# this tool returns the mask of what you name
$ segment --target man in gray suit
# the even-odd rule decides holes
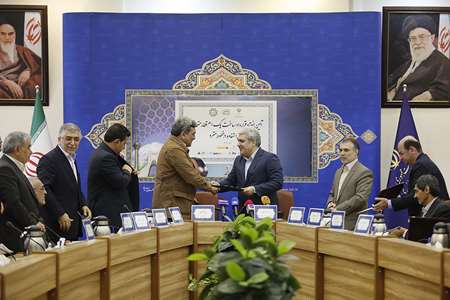
[[[358,161],[358,156],[360,147],[356,139],[350,137],[344,139],[339,146],[339,153],[342,166],[336,172],[334,178],[333,185],[331,189],[327,203],[327,208],[339,211],[345,211],[345,229],[350,230],[354,229],[358,216],[357,212],[368,207],[368,198],[371,192],[373,181],[373,172]]]

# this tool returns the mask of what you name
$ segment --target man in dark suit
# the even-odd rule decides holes
[[[139,209],[139,198],[138,181],[136,173],[133,169],[120,155],[121,151],[124,149],[130,135],[130,131],[123,125],[116,123],[111,126],[106,132],[104,136],[104,142],[95,150],[90,159],[88,174],[88,200],[93,212],[94,216],[103,215],[108,217],[112,225],[118,229],[121,225],[120,213]]]
[[[271,204],[277,204],[277,197],[276,192],[282,188],[283,180],[283,173],[279,158],[274,154],[266,151],[260,148],[261,142],[261,138],[259,133],[256,129],[248,128],[243,130],[238,134],[237,138],[240,155],[235,158],[233,167],[226,179],[220,181],[221,191],[228,191],[227,186],[236,186],[243,189],[238,193],[240,208],[248,198],[255,204],[262,204],[261,199],[262,196],[269,196]]]
[[[417,216],[425,218],[435,218],[450,219],[450,206],[446,204],[443,200],[439,198],[440,192],[439,181],[435,176],[428,174],[422,175],[416,180],[414,187],[414,196],[421,208],[420,214]],[[398,227],[390,231],[390,234],[399,237],[407,237],[408,230],[402,227]]]
[[[439,181],[435,176],[427,174],[419,177],[416,182],[414,189],[415,193],[415,197],[420,206],[422,207],[420,216],[428,218],[450,218],[450,207],[441,199],[439,199],[440,192]]]
[[[59,131],[58,144],[55,148],[43,156],[40,160],[37,169],[38,176],[44,185],[47,192],[47,210],[49,214],[49,226],[57,232],[61,236],[69,240],[77,240],[81,235],[81,219],[77,212],[81,212],[86,218],[91,218],[91,212],[81,191],[80,177],[75,160],[75,156],[81,139],[81,132],[78,126],[72,123],[62,124],[62,126]]]
[[[422,175],[429,174],[437,178],[439,184],[440,198],[445,200],[449,199],[448,193],[444,178],[438,167],[436,165],[422,150],[420,143],[413,136],[406,136],[398,143],[398,151],[401,159],[406,163],[411,166],[408,182],[408,194],[390,200],[385,198],[375,198],[374,210],[381,211],[388,207],[392,207],[395,211],[408,208],[409,216],[420,216],[421,207],[414,197],[414,187],[418,178]]]
[[[23,173],[24,165],[28,160],[31,153],[31,139],[28,134],[21,132],[11,132],[5,139],[3,147],[3,151],[4,155],[0,158],[0,192],[2,200],[4,204],[4,213],[0,218],[0,238],[2,243],[15,252],[23,251],[23,244],[19,236],[20,234],[5,224],[9,221],[21,230],[28,226],[35,224],[45,231],[44,225],[33,218],[29,213],[35,213],[38,217],[37,199],[32,186]]]
[[[368,198],[371,192],[373,181],[373,172],[358,161],[358,156],[360,147],[356,139],[350,137],[344,139],[339,146],[339,154],[342,165],[335,173],[334,179],[327,203],[327,208],[334,210],[345,211],[345,220],[344,225],[346,230],[353,230],[358,218],[358,212],[368,207]]]

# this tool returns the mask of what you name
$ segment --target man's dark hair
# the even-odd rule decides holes
[[[416,187],[422,191],[424,191],[426,187],[427,186],[428,186],[430,190],[430,194],[434,197],[438,197],[440,194],[440,189],[438,180],[435,176],[428,174],[426,174],[419,177],[416,182]]]
[[[125,140],[125,139],[131,135],[129,130],[124,126],[121,124],[118,123],[111,125],[106,132],[104,136],[104,140],[109,143],[117,139],[121,141]]]
[[[352,143],[355,150],[357,150],[359,153],[360,147],[360,146],[357,140],[353,137],[347,137],[343,139],[341,143]]]
[[[171,131],[171,135],[175,136],[179,136],[180,134],[184,132],[189,131],[193,128],[197,127],[197,125],[195,121],[187,117],[181,117],[177,119],[173,125]]]
[[[418,151],[416,152],[422,153],[422,150],[421,145],[418,141],[410,139],[411,140],[406,140],[403,142],[403,146],[405,150],[410,150],[411,148],[412,147],[416,149]]]

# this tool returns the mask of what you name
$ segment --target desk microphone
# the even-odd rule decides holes
[[[254,204],[252,200],[250,199],[249,199],[245,201],[243,206],[241,210],[243,212],[245,211],[246,214],[252,216],[253,218],[254,214]]]
[[[9,227],[18,233],[19,233],[20,240],[21,238],[22,240],[25,236],[24,247],[25,255],[28,255],[28,246],[30,241],[34,242],[36,244],[44,251],[45,251],[45,247],[39,243],[29,236],[29,234],[28,230],[32,229],[35,225],[31,225],[25,228],[25,231],[22,231],[10,221],[8,221],[4,224],[8,227]]]
[[[271,201],[269,197],[267,196],[262,196],[261,199],[261,203],[264,205],[270,205],[271,203]]]
[[[58,234],[52,229],[47,225],[44,222],[42,218],[38,216],[33,212],[29,212],[29,216],[31,216],[35,221],[40,222],[44,225],[45,229],[47,230],[60,240],[62,237]]]
[[[218,201],[218,205],[220,209],[221,214],[221,218],[223,222],[226,215],[227,215],[227,211],[228,201],[223,199],[219,199]]]
[[[127,212],[132,213],[132,212],[126,204],[124,204],[123,203],[122,208],[124,208]]]
[[[239,205],[239,201],[237,197],[234,197],[231,199],[232,211],[235,219],[239,214],[239,211],[238,207]]]
[[[12,229],[18,233],[20,238],[22,239],[26,234],[26,231],[23,231],[21,230],[10,221],[8,221],[4,224],[8,227]]]

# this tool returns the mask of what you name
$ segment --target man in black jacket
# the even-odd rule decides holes
[[[375,198],[374,210],[380,211],[388,207],[392,207],[395,211],[408,208],[409,216],[421,216],[421,207],[414,197],[414,187],[419,177],[426,174],[433,175],[439,181],[440,198],[445,200],[449,199],[446,185],[442,174],[436,165],[422,150],[420,143],[413,136],[406,136],[398,143],[398,151],[401,159],[411,167],[408,183],[408,194],[390,200],[385,198]]]
[[[450,219],[450,206],[440,199],[439,198],[440,191],[439,187],[439,183],[436,177],[432,175],[421,175],[418,179],[415,185],[415,197],[422,208],[420,216],[428,218],[446,218]]]
[[[31,139],[28,134],[21,132],[11,132],[5,139],[3,147],[3,151],[4,155],[0,158],[0,191],[1,199],[4,204],[4,213],[0,218],[0,241],[15,252],[23,251],[23,244],[19,236],[21,234],[6,224],[9,222],[16,226],[19,230],[24,230],[25,227],[36,224],[44,231],[46,227],[41,223],[36,221],[30,214],[31,212],[38,216],[37,199],[32,186],[24,174],[23,171],[31,153]]]
[[[69,240],[77,240],[81,235],[81,219],[78,213],[80,212],[86,217],[90,219],[92,215],[81,190],[80,177],[75,160],[75,156],[81,140],[81,132],[78,126],[72,123],[68,123],[62,125],[59,131],[58,144],[55,148],[43,156],[40,160],[37,169],[37,175],[44,185],[47,192],[47,211],[49,215],[49,226],[59,234]]]
[[[121,151],[124,149],[130,135],[130,131],[124,126],[120,124],[113,124],[106,132],[104,136],[104,141],[94,152],[90,158],[88,176],[88,198],[89,204],[93,211],[94,216],[103,215],[108,217],[112,225],[118,229],[121,225],[120,213],[130,210],[134,211],[139,209],[139,200],[138,183],[136,173],[133,169],[120,155]]]

